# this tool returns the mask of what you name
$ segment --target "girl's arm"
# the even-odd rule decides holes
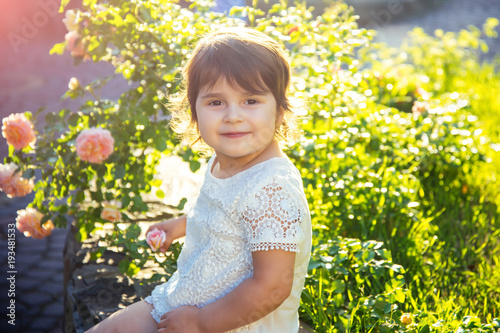
[[[278,308],[289,295],[292,289],[295,257],[295,253],[283,250],[272,250],[268,251],[257,251],[252,253],[254,271],[252,277],[244,281],[224,297],[199,309],[195,307],[186,306],[176,309],[165,314],[158,326],[158,332],[182,332],[189,326],[191,332],[197,332],[210,333],[223,332],[247,325],[260,319]]]
[[[146,236],[153,228],[164,230],[166,233],[166,240],[160,248],[160,252],[166,252],[174,240],[185,236],[186,232],[186,214],[178,217],[169,219],[159,223],[150,226],[146,232]]]
[[[244,281],[226,296],[213,303],[201,308],[199,317],[200,321],[201,331],[209,333],[216,332],[223,332],[247,325],[262,318],[273,311],[281,305],[291,293],[293,281],[295,253],[283,250],[271,250],[269,251],[257,251],[252,253],[254,271],[252,277]]]

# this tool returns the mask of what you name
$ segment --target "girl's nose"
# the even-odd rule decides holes
[[[224,118],[224,122],[233,123],[241,122],[243,120],[243,116],[242,111],[237,105],[228,105],[226,109],[227,110]]]

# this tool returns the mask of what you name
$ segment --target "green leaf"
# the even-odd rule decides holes
[[[29,168],[31,169],[27,169],[23,174],[22,177],[26,179],[31,179],[34,175],[35,174],[33,169]]]
[[[78,242],[82,242],[86,240],[88,236],[88,234],[86,230],[85,225],[82,226],[81,225],[76,234],[76,239]]]
[[[382,194],[380,197],[379,201],[378,206],[383,208],[385,203],[385,195]]]
[[[65,41],[54,45],[49,52],[50,55],[55,54],[63,55],[66,45]]]
[[[78,124],[80,117],[77,113],[72,113],[69,118],[68,120],[68,124],[71,126],[75,127]]]
[[[161,136],[157,136],[154,140],[155,146],[156,149],[161,152],[165,151],[167,148],[168,147],[165,139]]]
[[[395,292],[396,300],[401,303],[404,303],[405,299],[405,294],[402,289],[398,288],[399,289],[395,289]]]
[[[134,24],[138,22],[137,20],[132,14],[128,13],[125,18],[125,22],[130,24]]]
[[[388,314],[392,312],[393,310],[393,304],[388,303],[387,302],[384,306],[383,310],[384,314]],[[394,308],[397,309],[397,305],[395,304],[394,303]]]
[[[123,19],[120,15],[119,13],[112,13],[113,17],[113,19],[109,21],[110,23],[116,27],[120,27],[124,25],[124,23]]]
[[[37,190],[36,195],[35,193],[35,197],[33,201],[33,202],[35,205],[36,206],[41,206],[45,197],[44,191],[42,190]]]
[[[48,215],[44,215],[41,220],[40,223],[41,224],[43,225],[44,224],[49,220],[50,220],[50,216]]]
[[[186,198],[182,198],[176,208],[177,209],[181,211],[184,209],[186,202],[187,204],[187,200]]]
[[[128,207],[131,201],[131,199],[129,195],[125,195],[122,199],[121,201],[122,203],[122,208],[124,208]]]
[[[194,173],[195,172],[201,167],[201,163],[199,161],[195,160],[192,160],[189,162],[190,166],[190,170]]]
[[[97,201],[95,202],[99,202],[103,201],[103,193],[100,191],[90,191],[92,200]]]
[[[120,261],[118,266],[120,271],[122,274],[126,274],[130,265],[130,261],[125,258]]]
[[[126,171],[123,165],[117,165],[114,169],[114,175],[115,179],[122,179],[125,175]]]
[[[61,0],[61,4],[59,9],[59,13],[63,13],[65,8],[68,4],[71,1],[69,0]]]
[[[137,195],[132,198],[133,205],[136,209],[140,209],[143,205],[143,201],[141,196],[140,196]]]
[[[100,43],[98,39],[99,38],[95,36],[91,38],[89,43],[88,46],[88,51],[90,52],[94,51],[98,46],[99,48]]]
[[[425,324],[419,331],[419,333],[429,333],[430,331],[429,325],[427,324]]]
[[[75,199],[74,203],[78,203],[82,202],[85,198],[85,195],[83,191],[80,190],[76,192]]]
[[[36,120],[40,114],[42,112],[47,108],[45,107],[39,107],[35,113],[34,115],[34,119],[36,122]]]
[[[131,224],[127,229],[127,237],[133,239],[133,242],[135,242],[135,239],[138,238],[141,232],[141,228],[136,224]]]
[[[151,21],[152,19],[151,12],[150,14],[151,9],[142,6],[138,8],[140,13],[142,17],[145,21]],[[127,16],[128,18],[128,15]]]
[[[54,219],[54,224],[58,227],[62,227],[60,228],[66,227],[67,223],[68,222],[66,217],[64,215],[58,214]]]
[[[334,291],[334,293],[340,293],[344,292],[345,288],[345,282],[342,280],[337,279],[332,281],[331,285]]]
[[[324,263],[321,261],[316,260],[312,259],[311,259],[308,265],[308,270],[316,269],[316,268],[320,267],[324,267]]]

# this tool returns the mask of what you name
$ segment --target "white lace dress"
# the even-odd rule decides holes
[[[272,158],[243,171],[229,178],[223,179],[215,178],[211,173],[214,156],[208,164],[204,182],[197,200],[187,217],[185,243],[178,259],[178,268],[169,281],[156,287],[145,301],[155,306],[152,315],[159,323],[161,315],[175,308],[186,305],[202,307],[223,297],[246,279],[252,276],[252,251],[263,251],[278,249],[296,252],[294,278],[291,295],[274,311],[261,319],[231,332],[288,333],[297,332],[299,327],[298,316],[298,309],[311,249],[311,232],[310,217],[300,174],[288,158]]]

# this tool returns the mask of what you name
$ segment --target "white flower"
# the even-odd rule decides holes
[[[79,26],[79,15],[80,13],[73,10],[67,10],[65,14],[65,18],[62,20],[66,27],[68,31],[71,31],[78,30]]]
[[[77,78],[73,77],[72,77],[69,82],[68,84],[68,88],[73,91],[77,90],[80,86],[80,84]]]

